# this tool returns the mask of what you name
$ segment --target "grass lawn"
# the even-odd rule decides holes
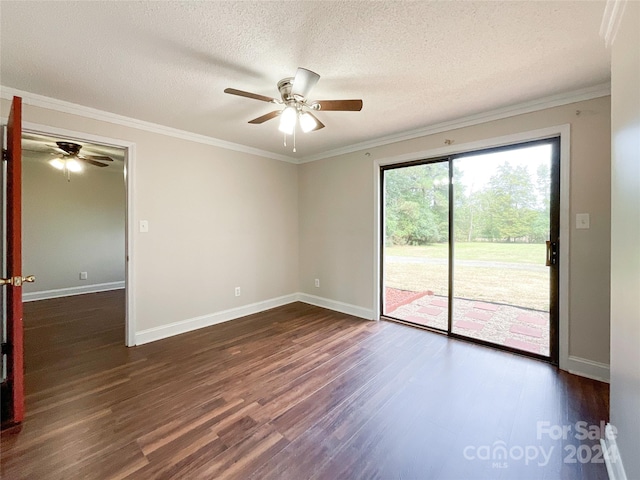
[[[466,260],[495,261],[503,262],[535,264],[544,265],[546,257],[546,244],[500,243],[474,242],[467,243],[456,242],[454,246],[454,259]],[[439,243],[425,246],[394,246],[385,248],[386,255],[395,256],[433,258],[448,258],[448,243]]]
[[[506,269],[501,267],[455,265],[454,274],[454,296],[463,298],[507,304],[531,309],[547,311],[549,307],[549,270]],[[404,290],[419,291],[431,290],[437,295],[447,296],[448,292],[448,269],[446,265],[387,262],[385,266],[385,286]],[[456,245],[457,258],[467,260],[495,261],[501,263],[530,264],[544,264],[545,245],[518,244],[461,243]],[[432,246],[420,247],[389,247],[385,249],[385,255],[390,256],[433,258],[447,258],[447,244],[438,244]]]

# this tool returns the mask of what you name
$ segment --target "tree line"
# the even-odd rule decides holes
[[[549,231],[550,197],[550,177],[548,164],[540,164],[533,179],[525,165],[512,165],[507,161],[500,165],[486,184],[475,190],[471,181],[463,184],[459,181],[464,173],[453,163],[454,202],[454,237],[456,241],[471,242],[475,241],[541,243],[547,240]],[[385,193],[385,217],[386,241],[388,245],[422,245],[448,241],[449,190],[448,163],[435,163],[387,170],[384,177]]]

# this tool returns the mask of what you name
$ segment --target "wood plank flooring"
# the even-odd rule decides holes
[[[597,441],[576,439],[576,421],[595,426],[608,418],[608,385],[558,371],[551,365],[390,322],[372,322],[298,303],[135,348],[124,348],[124,291],[117,291],[25,303],[26,419],[21,430],[1,433],[1,472],[4,479],[413,479],[606,479],[605,465],[583,459],[597,456]],[[554,439],[543,427],[571,427],[565,438]]]

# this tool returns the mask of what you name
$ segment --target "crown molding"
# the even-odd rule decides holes
[[[561,94],[557,94],[539,99],[518,104],[464,117],[454,120],[440,123],[407,132],[382,137],[372,141],[367,141],[336,149],[327,151],[320,154],[303,157],[298,163],[305,163],[372,148],[435,134],[497,120],[573,103],[611,95],[611,83],[606,83]]]
[[[301,164],[417,138],[537,111],[549,108],[611,95],[610,82],[569,92],[550,96],[445,122],[398,134],[389,135],[375,140],[362,142],[304,157],[300,159],[234,143],[211,137],[124,116],[60,100],[7,87],[0,87],[0,97],[9,100],[15,95],[23,98],[23,103],[34,106],[152,132],[227,149],[260,156],[295,164]],[[624,2],[627,0],[608,0],[617,3]],[[619,12],[625,8],[618,8]]]
[[[73,103],[4,86],[0,86],[0,97],[10,101],[14,95],[22,98],[24,104],[88,118],[168,136],[182,139],[235,151],[251,154],[295,164],[299,162],[295,158],[227,141],[166,126],[96,109]]]
[[[604,40],[607,48],[611,47],[613,44],[625,10],[627,0],[607,0],[600,28],[600,35]]]

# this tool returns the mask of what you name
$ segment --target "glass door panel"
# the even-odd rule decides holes
[[[383,220],[384,230],[383,249],[383,315],[403,321],[448,331],[449,259],[449,161],[445,160],[382,170],[382,179],[384,199]]]
[[[551,200],[553,144],[543,143],[454,158],[452,162],[454,185],[453,283],[452,333],[544,356],[550,356],[550,268],[545,265],[547,250],[546,241],[551,238]]]

